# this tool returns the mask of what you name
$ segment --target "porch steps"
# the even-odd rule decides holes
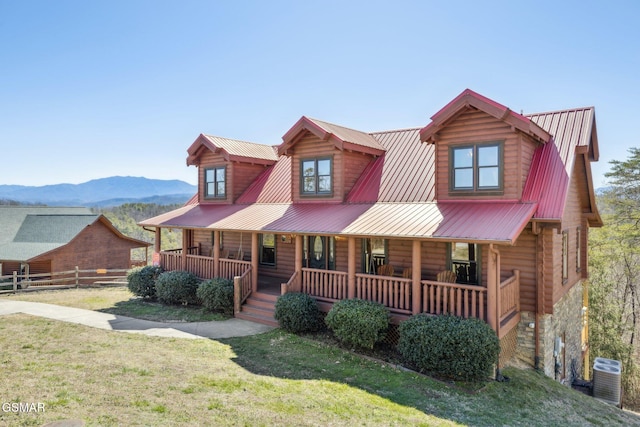
[[[271,326],[278,327],[279,325],[277,321],[274,317],[275,309],[275,303],[279,295],[275,295],[262,292],[253,292],[242,306],[241,312],[236,313],[235,317]]]

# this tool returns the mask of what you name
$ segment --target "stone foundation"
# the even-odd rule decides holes
[[[520,322],[518,326],[517,347],[516,358],[530,366],[535,366],[535,327],[539,328],[540,338],[539,368],[548,376],[569,385],[575,379],[573,374],[580,375],[582,364],[582,323],[583,291],[582,282],[578,282],[554,307],[554,314],[540,316],[539,324],[535,324],[535,314],[531,312],[522,312]],[[556,355],[555,346],[557,337],[562,340],[564,346]]]

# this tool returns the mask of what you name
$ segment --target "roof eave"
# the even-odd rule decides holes
[[[222,151],[224,156],[228,157],[228,153],[220,148],[214,145],[206,135],[201,133],[191,145],[187,150],[188,154],[187,161],[186,159],[187,166],[199,166],[199,162],[198,160],[201,154],[203,149],[208,149],[216,154]]]
[[[238,155],[229,155],[225,157],[225,160],[232,162],[255,164],[268,166],[276,163],[276,160],[264,159],[244,156]]]
[[[302,134],[309,132],[322,140],[328,140],[331,134],[322,128],[305,116],[302,116],[282,137],[283,141],[284,142],[277,147],[277,152],[278,156],[286,154],[287,150],[297,142]]]
[[[352,143],[345,140],[342,145],[342,149],[345,150],[353,151],[366,154],[370,154],[377,157],[381,156],[385,153],[385,149],[378,149],[357,144]]]
[[[587,147],[582,146],[577,147],[576,152],[582,156],[587,177],[586,181],[587,183],[587,190],[591,212],[587,216],[590,226],[595,227],[602,227],[604,224],[598,210],[593,182],[589,153],[589,148]]]

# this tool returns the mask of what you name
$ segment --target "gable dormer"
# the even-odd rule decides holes
[[[438,200],[480,199],[493,198],[514,200],[520,199],[529,170],[534,151],[537,147],[550,141],[551,137],[544,129],[528,118],[514,112],[506,107],[467,89],[434,115],[430,124],[420,131],[420,141],[436,144],[436,196]]]
[[[278,148],[278,154],[291,157],[292,197],[294,202],[342,202],[368,164],[374,159],[384,154],[385,149],[374,137],[366,133],[303,116],[283,137],[283,142]]]
[[[198,199],[201,204],[229,204],[235,201],[264,169],[274,164],[277,160],[275,149],[270,146],[208,135],[201,134],[188,149],[187,166],[194,165],[198,168]]]

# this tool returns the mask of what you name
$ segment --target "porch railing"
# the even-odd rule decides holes
[[[219,261],[219,269],[218,276],[232,280],[235,277],[244,275],[246,271],[251,269],[251,261],[244,261],[221,258]]]
[[[520,311],[520,296],[519,292],[520,288],[519,283],[519,271],[514,269],[514,275],[500,283],[499,310],[499,321],[501,323],[511,315]]]
[[[234,285],[234,312],[236,313],[241,311],[241,306],[250,295],[252,291],[252,269],[250,264],[249,266],[243,274],[239,276],[235,276],[233,279]]]
[[[160,252],[160,265],[165,271],[169,271],[182,270],[182,257],[181,253],[175,252],[174,251],[168,252]]]
[[[343,272],[319,269],[306,268],[302,268],[302,287],[301,291],[315,297],[320,300],[335,301],[348,298],[347,289],[347,273]]]
[[[194,255],[199,255],[200,251],[198,246],[195,246],[187,248],[187,254]],[[183,250],[182,248],[177,248],[175,249],[165,250],[164,252],[176,254],[182,254]]]
[[[421,281],[422,287],[422,311],[431,314],[450,314],[466,318],[473,317],[481,319],[486,321],[486,297],[487,289],[479,286],[457,284],[424,280]]]
[[[301,288],[300,280],[300,276],[297,271],[293,273],[293,274],[287,282],[281,284],[281,294],[283,295],[289,292],[299,292]]]
[[[411,289],[412,283],[412,279],[399,278],[387,276],[380,276],[368,274],[356,274],[355,297],[361,299],[378,302],[389,308],[391,312],[395,312],[405,314],[411,314],[412,310]]]
[[[187,255],[186,259],[187,263],[187,270],[193,273],[197,276],[204,279],[210,279],[214,277],[214,262],[213,258],[203,256],[195,255]]]
[[[214,277],[214,259],[210,257],[195,255],[186,255],[186,270],[193,272],[197,276],[204,279],[209,279]],[[219,265],[218,276],[231,280],[237,276],[242,276],[251,266],[252,262],[220,258]],[[168,271],[183,270],[182,255],[180,252],[172,251],[164,251],[160,253],[160,264],[164,270]]]

